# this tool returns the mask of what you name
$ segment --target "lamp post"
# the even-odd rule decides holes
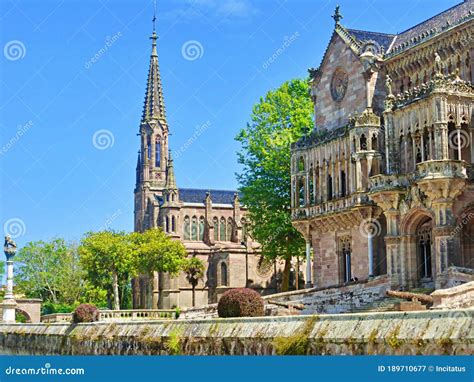
[[[17,248],[16,244],[9,235],[5,236],[4,252],[6,257],[7,285],[6,291],[4,299],[2,306],[3,310],[3,322],[8,323],[15,323],[15,314],[16,304],[13,293],[13,259],[16,253]]]

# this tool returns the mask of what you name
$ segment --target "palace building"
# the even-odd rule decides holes
[[[334,16],[335,28],[319,68],[310,70],[311,95],[314,102],[315,126],[311,133],[292,146],[292,223],[306,239],[308,256],[313,256],[313,284],[318,287],[344,284],[353,280],[388,274],[393,287],[406,289],[417,287],[443,287],[452,273],[472,275],[474,265],[474,188],[473,105],[474,17],[473,0],[465,1],[399,34],[378,33],[345,28],[341,22],[342,17],[337,6]]]
[[[155,227],[160,227],[173,238],[183,242],[189,255],[199,257],[206,265],[205,280],[200,280],[195,292],[195,305],[200,306],[216,302],[221,294],[230,288],[249,286],[263,294],[274,293],[276,289],[276,265],[268,262],[259,255],[259,245],[251,240],[250,236],[246,234],[246,208],[240,204],[238,192],[234,191],[177,188],[173,161],[169,147],[169,127],[167,121],[157,51],[157,36],[154,30],[152,36],[152,47],[143,113],[139,130],[141,141],[136,170],[135,205],[134,209],[135,223],[135,230],[140,232]],[[153,277],[141,276],[133,281],[133,308],[159,308],[188,307],[192,306],[192,287],[183,273],[177,277],[155,272]]]

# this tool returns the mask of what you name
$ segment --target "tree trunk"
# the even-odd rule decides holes
[[[289,290],[290,273],[291,267],[291,257],[285,260],[285,264],[282,277],[281,292],[285,292]]]
[[[192,307],[195,307],[195,285],[192,285]]]
[[[120,310],[120,302],[119,291],[118,280],[118,276],[114,271],[113,276],[113,295],[114,299],[113,304],[113,309],[116,310]]]

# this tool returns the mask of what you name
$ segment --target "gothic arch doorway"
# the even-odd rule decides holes
[[[417,264],[418,276],[421,283],[426,282],[432,281],[433,275],[434,260],[433,251],[433,237],[432,233],[433,223],[431,218],[425,218],[418,226],[416,230],[417,258]]]

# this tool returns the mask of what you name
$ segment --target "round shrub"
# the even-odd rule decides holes
[[[225,292],[219,301],[218,306],[218,313],[219,317],[256,317],[264,315],[264,302],[259,293],[251,289],[245,288],[237,288]]]
[[[90,304],[82,304],[77,307],[73,313],[73,322],[76,323],[93,322],[98,321],[99,315],[99,310],[94,305]]]

